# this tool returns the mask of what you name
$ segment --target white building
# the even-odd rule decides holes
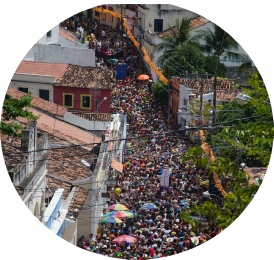
[[[15,150],[10,143],[18,141],[3,135],[1,139],[4,157],[9,175],[11,179],[19,194],[24,203],[35,216],[42,222],[43,211],[45,206],[44,203],[46,184],[46,176],[47,172],[46,163],[48,158],[47,147],[48,142],[47,138],[47,134],[37,134],[36,122],[29,124],[22,130],[21,147],[21,153],[16,155]]]
[[[83,66],[88,66],[95,67],[95,50],[92,49],[88,49],[88,43],[82,43],[82,39],[78,39],[75,34],[64,28],[60,27],[57,25],[46,33],[42,38],[38,40],[25,56],[23,60],[38,61],[42,62],[61,63],[66,63]]]

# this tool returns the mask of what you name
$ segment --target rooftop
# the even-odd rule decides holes
[[[91,176],[92,174],[88,167],[81,162],[82,159],[90,163],[91,157],[91,151],[94,145],[90,145],[94,142],[99,144],[102,140],[88,132],[71,125],[60,120],[53,116],[53,113],[48,113],[47,105],[50,107],[51,103],[37,97],[33,104],[39,108],[37,109],[33,106],[31,110],[36,115],[40,116],[37,122],[37,133],[48,133],[48,141],[49,157],[46,164],[48,171],[46,178],[48,189],[47,194],[53,194],[56,189],[60,188],[64,188],[63,199],[65,201],[72,187],[71,181],[85,179]],[[4,135],[1,135],[1,142],[5,163],[8,170],[10,170],[17,165],[22,163],[21,146],[21,138],[10,138]],[[86,199],[88,191],[80,187],[76,187],[76,189],[69,210],[79,213]],[[20,91],[12,90],[10,92],[14,98],[20,98]],[[19,118],[17,119],[23,126],[27,123],[25,119]],[[15,187],[20,195],[24,191],[19,187]],[[43,109],[40,109],[41,105],[44,101]],[[59,106],[61,112],[64,108]]]
[[[67,110],[67,108],[61,106],[48,101],[34,96],[33,97],[31,104],[32,106],[33,107],[44,112],[48,113],[52,115],[61,116],[59,117],[64,117],[65,113]],[[27,94],[25,93],[12,88],[8,88],[7,93],[8,94],[13,98],[19,99],[20,98],[25,95]]]
[[[59,27],[59,36],[60,36],[74,43],[78,42],[78,40],[74,34],[68,30],[60,26]]]
[[[62,77],[61,77],[55,85],[58,86],[76,87],[79,88],[93,88],[108,89],[110,88],[109,83],[106,78],[106,74],[103,69],[95,67],[91,67],[74,65],[69,65],[66,70]]]
[[[57,81],[62,77],[66,70],[68,66],[68,64],[60,63],[52,63],[46,62],[30,61],[22,60],[17,69],[16,68],[16,73],[30,74],[39,75],[49,76],[53,76],[56,81]]]
[[[217,94],[216,96],[217,100],[221,100],[228,101],[232,100],[242,91],[239,89],[237,89],[233,87],[233,80],[229,79],[217,79],[216,90],[217,88]],[[179,80],[180,84],[182,84],[191,89],[191,92],[197,95],[199,95],[199,91],[201,86],[201,82],[199,80],[193,79],[180,78]],[[214,89],[214,79],[206,79],[208,80],[203,80],[204,84],[203,89],[203,94],[212,93]]]
[[[55,63],[30,61],[23,60],[17,68],[16,73],[49,76],[53,76],[56,82],[54,85],[57,86],[71,87],[82,88],[86,88],[93,89],[91,88],[105,89],[109,89],[110,87],[108,80],[108,75],[105,74],[108,73],[101,68],[87,66],[71,65],[73,64]]]
[[[211,21],[209,21],[209,20],[201,16],[197,17],[191,20],[191,30],[192,30],[201,26]],[[169,29],[162,32],[156,35],[160,38],[163,38],[167,36],[171,36],[172,34],[172,30],[176,33],[178,32],[177,27],[175,26],[173,27],[172,28],[172,29]]]

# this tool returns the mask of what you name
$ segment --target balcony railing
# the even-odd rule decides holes
[[[70,112],[73,114],[80,117],[90,121],[98,121],[109,122],[113,119],[111,119],[112,114],[106,113],[93,113],[77,112]]]

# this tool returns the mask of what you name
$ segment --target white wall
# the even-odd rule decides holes
[[[66,47],[54,45],[47,45],[39,44],[34,46],[33,46],[25,56],[23,60],[34,60],[42,62],[63,63],[67,63],[75,65],[84,66],[88,66],[95,67],[95,51],[92,49],[74,48],[76,47]]]
[[[95,121],[95,123],[94,125],[94,121],[90,121],[73,114],[69,112],[66,112],[63,120],[66,122],[79,127],[83,128],[87,130],[104,130],[106,129],[106,125],[110,124],[110,122]]]
[[[49,37],[47,37],[47,32],[41,37],[42,38],[38,40],[37,44],[58,44],[59,36],[59,25],[56,25],[55,27],[48,31],[51,31],[51,36]]]
[[[28,88],[28,91],[32,93],[33,96],[39,97],[39,90],[41,89],[45,90],[49,90],[49,101],[53,102],[53,87],[54,77],[50,76],[35,75],[25,74],[15,73],[13,76],[9,86],[10,87],[18,90],[18,88]]]

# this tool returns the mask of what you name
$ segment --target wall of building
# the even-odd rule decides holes
[[[84,66],[88,66],[95,67],[95,51],[92,49],[84,48],[66,47],[54,45],[37,44],[28,52],[24,58],[24,60],[33,60],[42,62],[61,63],[67,63],[75,65]]]
[[[55,28],[49,29],[48,33],[49,31],[50,33],[50,37],[48,34],[47,36],[47,32],[43,35],[41,39],[38,40],[37,44],[58,44],[59,36],[59,24],[54,27]]]
[[[95,112],[95,98],[100,100],[103,100],[104,96],[108,98],[103,102],[102,102],[98,109],[97,113],[110,113],[110,104],[111,100],[110,97],[111,89],[107,89],[97,90],[96,98],[94,94],[94,90],[86,88],[78,88],[64,87],[54,86],[54,98],[53,96],[54,103],[58,104],[63,106],[63,93],[73,94],[74,96],[74,104],[72,108],[69,108],[70,111],[80,111],[91,112]],[[91,109],[82,109],[80,106],[81,94],[84,95],[91,95]]]
[[[64,121],[71,124],[82,128],[88,130],[93,131],[93,130],[97,131],[100,130],[104,130],[106,129],[106,125],[110,123],[111,122],[95,121],[91,121],[78,116],[68,112],[67,111],[64,117]]]
[[[21,74],[15,73],[10,83],[9,87],[19,90],[19,88],[28,88],[28,92],[31,92],[33,96],[40,97],[39,94],[39,90],[48,90],[49,92],[49,101],[53,102],[53,89],[54,77],[50,76],[33,75],[25,74]]]

